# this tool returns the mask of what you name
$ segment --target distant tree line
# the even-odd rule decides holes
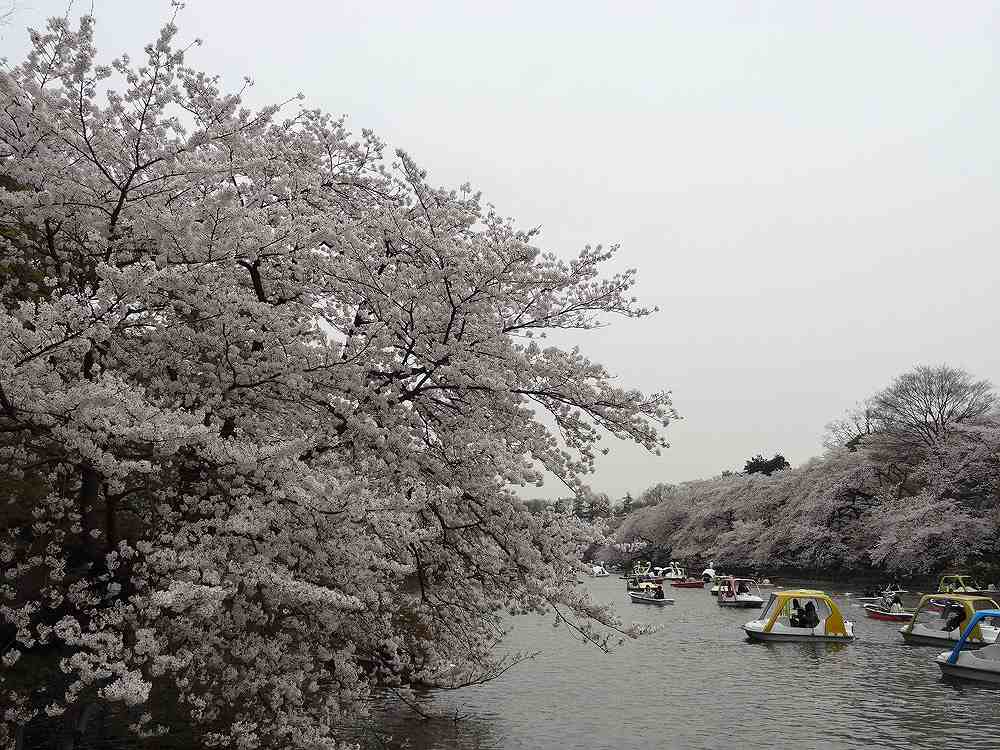
[[[640,539],[669,548],[679,557],[711,558],[728,567],[797,569],[829,572],[883,569],[894,574],[927,574],[951,566],[971,568],[1000,581],[1000,419],[997,396],[991,384],[957,368],[942,365],[915,367],[826,427],[825,453],[792,470],[781,453],[768,460],[758,454],[746,462],[743,473],[672,485],[658,484],[645,491],[615,531],[619,542]]]

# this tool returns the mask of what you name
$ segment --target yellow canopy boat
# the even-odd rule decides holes
[[[752,641],[788,641],[849,642],[855,638],[853,622],[845,621],[837,605],[826,593],[816,590],[800,589],[772,593],[759,618],[744,625],[745,632]]]
[[[911,621],[899,629],[906,643],[918,645],[932,645],[945,646],[957,644],[965,627],[977,611],[997,609],[996,601],[988,597],[966,594],[937,594],[923,595]],[[983,622],[976,625],[965,641],[965,647],[974,648],[996,642],[1000,629]]]
[[[938,588],[938,592],[944,593],[961,594],[986,595],[986,592],[972,576],[963,574],[949,574],[941,577]]]

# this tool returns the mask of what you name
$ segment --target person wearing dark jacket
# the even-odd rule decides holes
[[[791,627],[805,627],[804,622],[805,613],[802,609],[798,599],[792,599],[792,611],[790,614],[789,620]]]
[[[942,627],[942,631],[948,632],[960,628],[966,617],[965,608],[960,604],[956,602],[952,602],[947,609],[948,616],[944,626]]]
[[[814,602],[810,601],[806,603],[802,624],[803,627],[814,628],[818,625],[820,621],[816,609]]]

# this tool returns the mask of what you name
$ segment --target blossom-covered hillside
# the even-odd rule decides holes
[[[727,475],[713,479],[650,488],[639,501],[645,506],[625,517],[616,535],[621,542],[639,539],[670,547],[675,556],[718,560],[725,566],[752,570],[781,568],[830,573],[879,569],[902,575],[931,573],[949,566],[972,566],[993,576],[1000,572],[1000,418],[995,411],[996,397],[989,384],[949,367],[921,367],[903,375],[848,416],[829,425],[828,452],[798,467],[771,474]]]

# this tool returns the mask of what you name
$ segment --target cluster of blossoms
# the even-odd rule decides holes
[[[375,683],[461,684],[497,674],[503,612],[548,612],[600,645],[620,626],[611,611],[594,605],[573,583],[580,553],[596,532],[561,512],[528,513],[515,490],[551,476],[582,495],[604,432],[658,451],[671,410],[667,393],[648,395],[615,386],[605,369],[577,352],[538,345],[545,329],[592,328],[603,315],[644,316],[629,292],[635,275],[600,276],[615,249],[587,248],[568,263],[536,248],[537,235],[519,230],[469,192],[436,189],[406,153],[387,162],[382,142],[368,131],[354,141],[341,120],[284,105],[252,111],[210,76],[187,67],[169,23],[138,66],[125,57],[97,65],[91,17],[74,28],[63,18],[32,34],[33,50],[21,65],[0,71],[0,461],[14,523],[0,532],[0,643],[12,643],[1,658],[7,739],[30,718],[112,701],[134,713],[133,728],[148,735],[163,731],[158,707],[168,701],[215,747],[336,747]],[[22,677],[50,662],[60,667],[46,686]]]

